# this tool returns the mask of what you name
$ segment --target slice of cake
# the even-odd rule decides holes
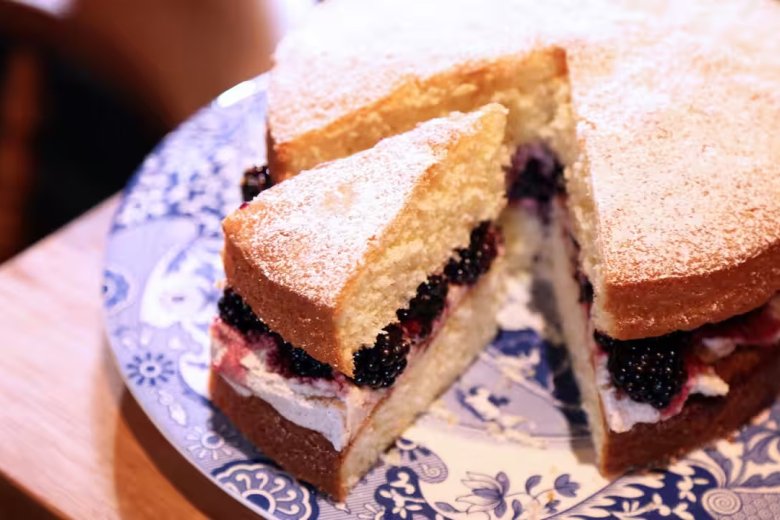
[[[780,383],[780,328],[776,303],[780,284],[780,136],[774,128],[780,119],[780,4],[769,0],[720,2],[715,10],[710,2],[566,1],[497,0],[488,8],[477,0],[414,2],[410,0],[332,0],[317,8],[310,18],[280,45],[269,89],[269,144],[273,175],[282,180],[319,161],[346,155],[453,108],[466,110],[492,99],[509,110],[502,154],[510,208],[502,217],[508,259],[525,265],[542,250],[551,261],[563,326],[603,471],[608,474],[663,461],[717,437],[745,422],[775,397]]]
[[[211,329],[213,349],[213,401],[249,439],[291,473],[340,500],[376,460],[383,450],[465,369],[496,332],[496,312],[503,295],[503,243],[495,220],[505,205],[504,178],[498,154],[506,123],[506,109],[493,103],[469,114],[457,113],[425,123],[407,133],[382,141],[367,151],[323,165],[264,191],[224,220],[226,286],[218,317]]]

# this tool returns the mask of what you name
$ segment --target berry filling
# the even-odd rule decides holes
[[[445,306],[449,288],[448,280],[444,276],[434,275],[418,286],[416,295],[411,300],[408,308],[398,310],[396,315],[406,335],[412,338],[422,338],[427,336],[431,333],[434,320],[441,314]]]
[[[376,343],[372,347],[359,349],[354,355],[355,375],[354,380],[357,385],[368,386],[374,388],[390,387],[407,366],[407,356],[410,350],[410,344],[406,339],[402,327],[396,324],[390,324],[377,335]]]
[[[302,349],[293,346],[289,343],[284,341],[280,335],[271,331],[266,324],[259,319],[239,295],[229,288],[224,291],[224,293],[218,304],[219,315],[223,322],[231,326],[245,336],[260,336],[264,335],[272,339],[276,346],[275,364],[278,372],[302,377],[325,378],[332,378],[332,370],[330,366],[319,362],[310,356]]]
[[[474,284],[480,276],[488,271],[498,253],[501,241],[498,229],[489,222],[484,222],[471,231],[469,247],[457,250],[446,266],[443,274],[434,274],[418,286],[416,293],[407,307],[395,312],[399,322],[388,325],[377,336],[373,345],[363,347],[354,354],[354,384],[375,388],[385,388],[391,386],[407,366],[408,357],[413,348],[422,347],[435,331],[436,325],[447,308],[450,286],[469,286]],[[276,352],[273,356],[275,371],[289,377],[322,378],[331,380],[336,374],[329,365],[319,362],[304,351],[283,340],[280,335],[270,330],[235,291],[228,287],[218,303],[219,315],[222,321],[247,338],[270,337],[276,345]]]
[[[252,310],[237,293],[228,287],[224,292],[218,303],[219,317],[226,323],[246,335],[252,333],[264,334],[269,332],[268,327],[256,316]]]
[[[715,324],[708,324],[689,332],[678,331],[663,336],[631,340],[618,340],[596,330],[593,335],[600,354],[606,356],[606,365],[610,380],[615,389],[637,402],[649,404],[662,412],[662,416],[669,416],[680,411],[697,375],[712,373],[711,364],[730,353],[739,345],[760,346],[777,345],[780,340],[780,296],[776,296],[771,302],[757,309]],[[564,222],[564,229],[571,261],[573,276],[579,287],[579,301],[585,314],[589,316],[594,294],[592,285],[579,266],[579,245]]]
[[[563,166],[553,151],[543,141],[519,146],[511,158],[510,166],[506,169],[507,191],[507,197],[510,202],[518,202],[532,210],[536,211],[543,222],[549,223],[551,203],[555,196],[564,193]]]
[[[614,386],[625,393],[635,401],[649,404],[658,409],[666,408],[683,387],[687,379],[686,362],[686,354],[691,341],[690,334],[678,332],[659,337],[623,341],[615,339],[597,331],[593,334],[595,340],[608,356],[607,366]]]
[[[679,331],[659,337],[623,341],[612,338],[598,331],[594,333],[595,342],[607,356],[607,366],[613,385],[635,401],[649,404],[658,409],[666,411],[672,408],[693,376],[703,371],[707,365],[729,354],[738,346],[776,346],[780,340],[780,314],[776,297],[769,303],[752,311],[715,324],[708,324],[690,332]],[[713,353],[711,346],[716,347],[723,344],[729,345],[729,349]]]
[[[260,166],[254,166],[246,170],[243,175],[241,182],[241,187],[242,199],[245,203],[250,201],[258,195],[259,193],[272,186],[272,182],[267,164]]]
[[[498,252],[498,238],[496,228],[488,222],[484,222],[471,232],[469,247],[457,249],[455,254],[445,266],[444,273],[450,282],[457,285],[474,285],[480,276],[488,271]]]
[[[303,349],[292,346],[290,343],[283,341],[280,335],[273,333],[280,353],[293,375],[304,377],[319,378],[323,378],[330,379],[333,375],[332,368],[328,365],[318,361],[306,353]]]
[[[434,274],[418,286],[416,294],[406,309],[401,309],[396,312],[400,324],[391,324],[378,335],[374,346],[361,348],[354,354],[355,382],[360,385],[367,385],[375,388],[390,387],[406,367],[410,343],[418,344],[427,339],[432,333],[433,325],[445,308],[449,284],[471,286],[478,280],[480,276],[488,271],[498,253],[499,237],[497,228],[489,222],[483,222],[471,231],[469,247],[457,249],[455,254],[447,263],[444,270],[444,276]]]
[[[696,331],[697,339],[706,344],[713,341],[722,342],[725,337],[733,344],[745,345],[764,346],[775,344],[780,336],[780,305],[777,295],[770,303],[752,311],[715,324],[707,324]]]

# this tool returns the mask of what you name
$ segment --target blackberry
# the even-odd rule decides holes
[[[577,271],[575,275],[575,279],[579,286],[579,297],[578,299],[579,303],[592,303],[594,298],[594,289],[591,283],[587,277],[581,271]]]
[[[254,166],[246,170],[243,175],[241,183],[242,201],[249,202],[261,192],[272,186],[272,182],[267,165]]]
[[[409,344],[404,340],[403,331],[399,325],[391,324],[381,331],[377,336],[375,344],[371,347],[365,347],[357,351],[354,355],[354,380],[356,384],[375,388],[390,387],[407,366],[406,358],[409,351]]]
[[[555,155],[545,143],[533,143],[518,147],[511,159],[511,165],[507,174],[507,196],[509,200],[530,199],[534,200],[545,206],[551,201],[554,196],[564,191],[563,176],[563,167]]]
[[[303,377],[322,378],[328,378],[332,377],[332,368],[327,364],[319,362],[308,354],[302,349],[294,346],[289,343],[284,341],[278,334],[272,333],[277,344],[281,356],[287,360],[289,370],[295,375]]]
[[[608,368],[613,384],[627,394],[633,401],[647,403],[658,409],[664,409],[680,391],[686,381],[685,354],[690,341],[690,334],[677,332],[663,336],[637,340],[620,341],[597,331],[593,337],[608,355]]]
[[[423,338],[431,333],[433,321],[437,318],[444,308],[448,292],[448,281],[442,276],[434,275],[418,286],[416,294],[410,301],[408,308],[398,310],[396,314],[402,326],[410,336]]]
[[[236,292],[227,287],[218,303],[218,307],[220,318],[226,323],[237,329],[240,333],[268,333],[268,327],[256,316],[252,310]]]
[[[450,259],[445,268],[444,272],[450,282],[459,285],[473,285],[481,275],[488,271],[498,252],[497,232],[490,222],[483,222],[471,232],[469,247],[456,250],[456,256]]]

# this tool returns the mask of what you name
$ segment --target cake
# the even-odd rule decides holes
[[[469,113],[455,113],[423,123],[409,132],[385,139],[366,151],[321,165],[263,191],[224,219],[226,287],[212,328],[212,400],[246,437],[292,474],[340,500],[396,438],[466,367],[497,332],[496,314],[504,293],[503,241],[496,219],[507,202],[499,154],[506,123],[506,108],[492,103]]]
[[[281,43],[269,83],[269,162],[276,182],[295,177],[300,169],[365,149],[424,120],[456,110],[468,111],[492,100],[509,110],[500,156],[506,172],[509,206],[500,218],[506,239],[508,268],[528,268],[535,257],[538,274],[552,279],[564,332],[602,472],[607,475],[664,462],[737,428],[774,399],[780,385],[780,312],[780,138],[775,129],[780,116],[780,6],[771,0],[717,2],[561,1],[496,0],[492,5],[470,0],[428,2],[332,0],[316,8],[308,20]]]

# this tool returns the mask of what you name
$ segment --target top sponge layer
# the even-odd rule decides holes
[[[228,284],[246,300],[259,317],[286,340],[347,375],[353,375],[353,353],[365,345],[372,345],[380,329],[396,320],[395,311],[405,306],[428,275],[441,269],[455,248],[468,245],[470,230],[482,221],[495,219],[504,205],[504,176],[498,156],[506,125],[506,109],[494,103],[468,114],[454,113],[447,117],[429,121],[406,133],[381,141],[374,148],[305,172],[260,194],[251,203],[227,217],[223,223],[226,239],[224,258]]]

